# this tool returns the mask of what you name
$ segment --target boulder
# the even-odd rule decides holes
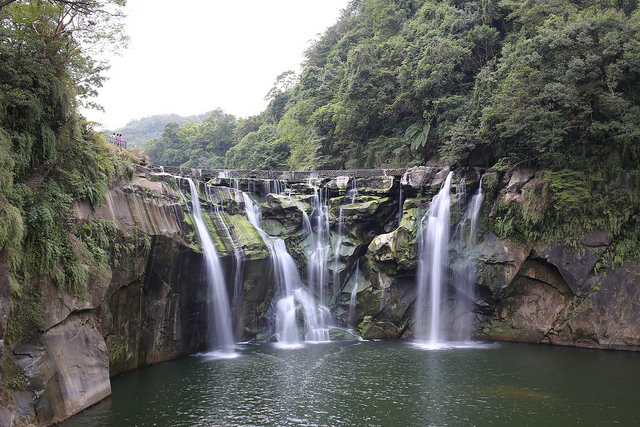
[[[523,202],[524,192],[527,185],[531,185],[535,179],[536,169],[526,168],[518,168],[511,171],[505,176],[505,180],[508,180],[501,193],[501,203],[509,203],[513,201]]]
[[[530,248],[526,246],[500,240],[498,237],[491,233],[487,233],[479,244],[477,249],[478,263],[478,275],[479,284],[488,288],[495,297],[499,295],[513,280],[530,253]]]
[[[401,179],[401,185],[404,187],[409,187],[413,189],[419,189],[425,186],[430,185],[432,178],[438,173],[439,169],[434,167],[419,166],[408,169],[404,174]]]
[[[326,185],[329,189],[341,192],[342,193],[346,192],[347,190],[351,188],[350,184],[353,178],[346,176],[339,176],[330,180]]]

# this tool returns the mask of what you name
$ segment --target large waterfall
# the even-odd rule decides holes
[[[360,258],[350,265],[343,263],[340,248],[346,240],[344,223],[346,212],[353,215],[358,189],[354,179],[340,198],[331,199],[329,188],[316,179],[309,179],[305,185],[306,195],[295,199],[284,196],[285,186],[274,179],[256,187],[256,180],[246,182],[247,189],[241,192],[239,180],[230,181],[231,193],[210,187],[207,195],[212,207],[210,214],[218,233],[233,245],[232,262],[235,290],[231,308],[219,260],[203,219],[195,184],[190,179],[194,220],[207,262],[207,271],[211,285],[212,313],[211,342],[216,349],[232,348],[234,343],[231,323],[243,292],[243,260],[245,256],[243,245],[237,239],[233,203],[239,203],[242,213],[253,226],[268,250],[273,280],[270,315],[266,321],[280,347],[298,347],[304,342],[322,342],[330,340],[330,328],[342,329],[333,322],[332,309],[337,319],[353,332],[356,327],[356,308],[359,291],[368,296],[367,279],[359,288]],[[473,333],[476,266],[473,255],[482,196],[481,190],[468,200],[464,178],[455,185],[455,204],[453,204],[453,175],[451,171],[430,204],[427,212],[418,223],[417,238],[419,252],[416,274],[416,293],[413,329],[416,342],[436,349],[455,340],[468,339]],[[288,251],[283,237],[272,236],[263,229],[262,210],[275,202],[280,203],[300,215],[298,241],[306,257],[306,281],[302,278],[293,257]],[[461,220],[453,232],[450,218],[452,209]],[[398,223],[402,210],[403,196],[400,189],[398,199]],[[370,260],[362,259],[366,274],[372,274]],[[227,212],[222,200],[226,197],[234,199]],[[271,231],[274,220],[270,211],[267,225]],[[378,283],[383,280],[378,269]],[[329,204],[334,199],[342,203]],[[262,205],[255,200],[264,200]]]
[[[213,305],[213,312],[210,316],[210,345],[212,349],[218,351],[223,355],[234,355],[234,341],[232,329],[231,313],[226,285],[219,257],[204,221],[197,188],[192,179],[187,178],[190,187],[193,218],[201,244],[205,260],[207,277],[210,293]]]

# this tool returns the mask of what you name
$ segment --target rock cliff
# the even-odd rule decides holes
[[[86,266],[90,272],[84,295],[58,288],[48,277],[34,277],[31,282],[41,297],[43,326],[33,339],[18,346],[1,344],[4,381],[13,385],[0,396],[0,425],[45,425],[59,422],[110,395],[110,376],[208,349],[210,300],[199,243],[189,215],[188,190],[180,175],[197,179],[210,231],[223,265],[237,340],[273,340],[276,305],[274,270],[269,247],[247,217],[244,193],[250,193],[260,208],[263,232],[283,239],[302,276],[313,282],[319,269],[324,285],[313,292],[330,308],[335,325],[354,330],[365,339],[412,337],[419,251],[416,237],[430,202],[451,170],[418,166],[408,170],[376,171],[258,177],[249,173],[234,178],[226,171],[207,175],[195,170],[155,171],[140,169],[132,181],[110,190],[103,206],[94,212],[86,205],[75,205],[75,220],[80,224],[110,226],[109,261],[104,267]],[[463,256],[473,260],[473,292],[461,296],[472,303],[475,336],[482,339],[555,344],[608,349],[640,350],[639,263],[630,261],[612,269],[601,261],[612,240],[606,231],[577,234],[575,244],[549,243],[527,244],[499,239],[488,227],[480,227],[481,233]],[[493,177],[494,192],[482,202],[484,217],[494,216],[497,203],[522,202],[524,190],[535,178],[535,171],[521,169],[505,177],[476,168],[453,171],[452,230],[461,220],[482,176]],[[4,338],[8,318],[20,310],[10,307],[6,255],[0,250],[0,338]],[[460,278],[462,250],[451,245],[446,293],[460,297]],[[318,226],[329,230],[318,267],[310,265],[309,253],[316,244]],[[321,199],[327,224],[313,223]],[[346,332],[333,331],[331,337],[344,339]],[[454,301],[445,309],[456,310]]]

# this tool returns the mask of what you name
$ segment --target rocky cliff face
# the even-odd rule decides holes
[[[11,374],[25,383],[0,403],[0,425],[41,425],[59,422],[110,394],[109,376],[207,349],[209,337],[208,315],[212,305],[197,239],[181,189],[186,187],[184,181],[167,174],[141,170],[130,183],[111,190],[103,207],[94,213],[86,206],[76,205],[76,220],[80,223],[107,221],[118,226],[110,248],[108,268],[91,272],[85,296],[59,289],[46,277],[32,278],[42,297],[44,323],[40,334],[19,348],[2,346],[5,377]],[[247,217],[244,193],[251,193],[261,210],[264,232],[283,239],[302,276],[312,281],[317,273],[308,256],[317,242],[317,228],[326,226],[330,233],[320,261],[325,285],[314,292],[330,309],[335,325],[354,329],[364,338],[412,337],[418,254],[417,233],[432,200],[450,171],[446,169],[421,167],[402,171],[332,174],[321,176],[256,178],[246,175],[236,179],[218,173],[204,179],[201,171],[175,171],[198,178],[207,222],[223,265],[237,339],[272,340],[277,299],[270,249]],[[576,236],[577,244],[569,246],[558,243],[531,245],[501,240],[482,226],[482,232],[466,257],[476,260],[477,272],[473,274],[474,292],[463,297],[473,302],[474,336],[484,339],[556,344],[611,349],[640,350],[640,310],[635,306],[640,297],[640,266],[630,261],[616,268],[596,267],[611,242],[605,231]],[[483,201],[483,216],[493,215],[497,203],[522,200],[525,189],[535,178],[535,171],[521,170],[504,177],[478,169],[455,170],[452,203],[452,230],[461,218],[482,177],[493,177],[494,197]],[[0,339],[3,335],[9,311],[9,285],[4,256],[0,250]],[[451,246],[446,294],[460,296],[460,249]],[[326,208],[326,225],[315,224],[319,199]],[[455,303],[447,303],[445,310],[456,310]],[[334,338],[346,336],[333,332]]]
[[[603,256],[612,242],[607,232],[601,230],[588,233],[578,233],[570,244],[546,243],[531,245],[502,241],[490,233],[486,233],[476,249],[479,262],[478,280],[480,294],[484,296],[484,316],[479,317],[477,337],[495,340],[553,344],[605,349],[640,350],[640,313],[636,306],[640,290],[640,264],[629,261],[613,269]],[[504,178],[496,200],[488,203],[522,202],[526,187],[535,183],[535,171],[519,170]]]

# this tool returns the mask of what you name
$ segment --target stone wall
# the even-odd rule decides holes
[[[367,178],[384,176],[399,177],[403,176],[408,168],[386,169],[368,169],[344,170],[291,171],[248,170],[208,169],[198,169],[151,165],[149,169],[158,173],[167,173],[177,176],[190,177],[196,179],[207,181],[218,178],[221,179],[244,179],[277,180],[293,182],[305,182],[312,178],[329,179],[344,176],[355,178]]]

